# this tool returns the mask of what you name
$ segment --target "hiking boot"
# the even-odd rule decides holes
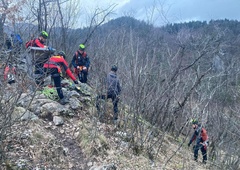
[[[205,164],[207,163],[207,160],[203,160],[202,163]]]
[[[63,105],[67,104],[68,102],[69,104],[69,100],[65,99],[67,98],[63,98],[59,100],[59,103]]]

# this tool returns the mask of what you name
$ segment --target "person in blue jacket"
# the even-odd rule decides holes
[[[22,46],[23,46],[23,41],[20,35],[21,34],[16,34],[12,33],[11,35],[13,46],[14,50],[15,49],[14,53],[20,54]]]

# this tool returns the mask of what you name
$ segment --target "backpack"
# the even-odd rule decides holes
[[[201,136],[203,140],[203,141],[207,141],[208,139],[208,137],[207,132],[205,128],[202,128],[201,132]]]
[[[30,46],[34,46],[35,42],[35,39],[31,39],[33,40],[30,40],[25,43],[25,47],[28,48]]]

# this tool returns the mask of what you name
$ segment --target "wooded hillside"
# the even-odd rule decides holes
[[[11,58],[13,62],[20,58],[24,57],[25,49],[23,44],[21,53],[13,55],[6,50],[5,41],[12,32],[20,34],[25,43],[32,36],[37,37],[40,31],[44,30],[48,32],[50,37],[46,43],[59,51],[64,50],[67,55],[67,60],[70,62],[80,43],[85,43],[87,52],[91,61],[91,68],[89,74],[89,83],[97,92],[101,92],[105,77],[110,68],[114,63],[119,67],[118,73],[123,90],[121,96],[120,116],[122,120],[128,120],[131,116],[132,123],[126,125],[130,131],[132,148],[137,150],[147,145],[148,153],[152,159],[164,149],[161,142],[165,136],[157,132],[169,133],[176,139],[183,135],[184,139],[181,145],[186,145],[191,133],[190,119],[197,118],[208,131],[210,144],[208,151],[209,160],[211,164],[211,169],[239,169],[240,159],[239,139],[240,133],[240,94],[239,87],[240,79],[239,75],[240,67],[240,22],[231,20],[213,20],[209,22],[203,22],[199,21],[175,24],[169,24],[162,27],[157,27],[130,17],[122,17],[106,22],[114,7],[103,10],[96,10],[87,27],[79,27],[74,30],[71,26],[78,23],[78,14],[81,8],[57,0],[49,2],[43,1],[40,6],[35,2],[20,1],[16,4],[9,3],[7,8],[1,9],[2,13],[0,18],[1,50],[2,66]],[[22,15],[25,6],[32,7],[27,16]],[[150,128],[145,129],[145,120],[149,123]],[[131,115],[122,114],[126,108]],[[154,139],[148,133],[154,134]],[[34,13],[40,10],[42,13]],[[3,88],[0,93],[4,93]],[[9,10],[15,13],[8,12]]]

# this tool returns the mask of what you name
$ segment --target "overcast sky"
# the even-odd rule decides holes
[[[173,23],[199,20],[200,21],[208,21],[212,19],[214,20],[219,19],[227,19],[236,20],[240,21],[240,0],[97,0],[99,1],[93,0],[86,1],[92,6],[93,5],[100,7],[105,7],[111,4],[118,4],[115,8],[116,13],[115,17],[124,16],[131,16],[138,19],[145,20],[149,20],[156,25],[163,25],[167,23]]]

